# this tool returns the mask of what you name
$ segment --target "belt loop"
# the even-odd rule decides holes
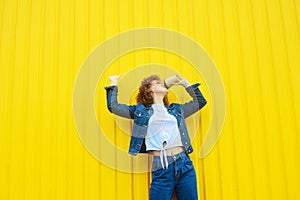
[[[182,160],[182,156],[181,153],[179,153],[179,156]]]

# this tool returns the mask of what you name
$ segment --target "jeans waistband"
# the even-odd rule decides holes
[[[169,163],[171,163],[179,159],[187,156],[188,155],[184,152],[186,151],[183,151],[177,154],[175,154],[171,156],[166,156]],[[154,155],[153,160],[160,160],[160,156],[155,156]]]

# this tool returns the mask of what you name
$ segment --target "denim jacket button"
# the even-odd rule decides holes
[[[181,134],[184,135],[184,133]]]

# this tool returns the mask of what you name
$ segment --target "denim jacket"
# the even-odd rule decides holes
[[[133,155],[137,155],[139,153],[147,153],[145,143],[145,137],[147,132],[148,124],[149,120],[153,113],[153,109],[151,106],[147,106],[147,107],[142,104],[130,105],[120,104],[117,99],[118,93],[118,86],[106,86],[107,107],[110,112],[122,117],[128,118],[134,120],[131,139],[128,153]],[[202,108],[206,104],[206,100],[198,88],[200,84],[196,83],[187,87],[186,90],[190,95],[194,99],[186,103],[182,104],[173,103],[169,106],[165,105],[167,110],[169,114],[173,115],[176,119],[180,134],[182,143],[187,154],[192,153],[193,149],[191,143],[187,130],[185,119]]]

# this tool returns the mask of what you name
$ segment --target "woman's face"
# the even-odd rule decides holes
[[[168,93],[168,90],[160,80],[155,80],[151,81],[151,83],[150,90],[154,93],[159,94],[157,93],[161,93],[165,95]]]

